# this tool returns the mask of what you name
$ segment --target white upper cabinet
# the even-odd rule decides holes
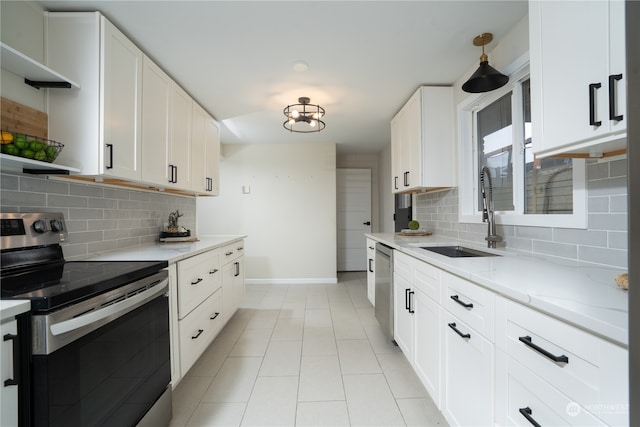
[[[394,193],[408,192],[423,189],[431,189],[456,186],[456,179],[453,92],[451,87],[424,87],[419,88],[391,121],[392,167],[392,188]]]
[[[169,173],[168,186],[186,189],[191,189],[191,172],[190,168],[191,160],[191,141],[193,100],[185,91],[174,83],[171,90],[170,138],[169,163],[167,166]]]
[[[529,1],[531,91],[532,139],[534,150],[540,156],[546,156],[563,154],[574,156],[599,156],[603,153],[617,151],[626,147],[626,125],[625,34],[624,1],[618,0],[604,1]]]
[[[219,132],[218,125],[201,106],[194,102],[192,116],[192,146],[191,169],[193,190],[205,195],[217,195],[219,187],[219,169],[218,171],[220,149],[219,144]]]
[[[145,55],[143,63],[143,103],[142,126],[142,181],[159,185],[167,185],[169,181],[169,160],[170,132],[169,128],[171,107],[171,94],[173,82],[171,78]]]
[[[141,148],[142,52],[103,16],[96,12],[86,13],[47,13],[47,41],[46,46],[48,65],[68,76],[80,85],[80,90],[49,92],[49,137],[66,144],[58,158],[60,162],[80,169],[83,175],[103,175],[109,177],[136,180],[141,179]]]

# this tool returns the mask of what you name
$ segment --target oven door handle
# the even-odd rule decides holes
[[[62,335],[109,318],[115,319],[138,307],[143,305],[160,295],[166,293],[168,284],[168,279],[164,279],[160,283],[153,287],[131,297],[98,310],[58,323],[50,325],[50,330],[53,336]]]

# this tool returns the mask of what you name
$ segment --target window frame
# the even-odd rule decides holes
[[[522,108],[514,108],[515,105],[522,106],[521,82],[529,78],[529,60],[527,53],[504,70],[510,78],[508,84],[492,92],[470,95],[457,106],[458,119],[459,151],[459,223],[482,223],[482,213],[478,208],[478,198],[479,172],[477,164],[477,156],[475,113],[512,91],[512,117],[514,161],[513,165],[514,183],[513,189],[514,211],[495,211],[496,224],[508,225],[552,227],[586,229],[587,224],[586,159],[573,158],[573,214],[524,214],[525,197],[524,160],[523,162],[524,142],[523,135],[516,135],[524,124]]]

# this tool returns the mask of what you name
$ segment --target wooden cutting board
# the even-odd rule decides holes
[[[48,117],[46,113],[40,111],[7,99],[0,96],[0,129],[12,132],[16,132],[48,139]]]

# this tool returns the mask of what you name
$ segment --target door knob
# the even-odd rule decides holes
[[[367,221],[362,224],[364,225],[371,225],[371,222],[369,221]]]

